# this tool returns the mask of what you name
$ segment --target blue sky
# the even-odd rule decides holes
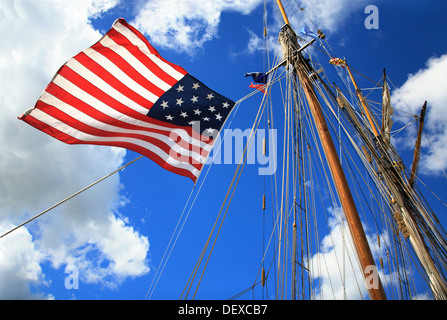
[[[235,101],[253,92],[248,86],[251,81],[243,73],[268,70],[267,53],[263,44],[263,1],[209,1],[191,0],[173,1],[119,0],[75,1],[28,1],[0,0],[0,27],[4,43],[0,49],[0,105],[4,115],[1,119],[0,168],[0,231],[4,232],[139,155],[133,152],[115,148],[65,145],[17,120],[17,116],[33,105],[58,68],[73,55],[96,42],[108,30],[115,19],[122,17],[143,32],[164,58],[181,66],[210,87]],[[193,187],[191,180],[165,171],[148,159],[142,159],[121,172],[21,229],[0,240],[0,299],[144,299]],[[447,26],[443,15],[447,10],[444,0],[416,1],[347,1],[297,1],[305,10],[306,22],[311,26],[309,18],[325,32],[332,50],[340,57],[346,58],[352,67],[375,81],[380,81],[384,67],[395,87],[401,89],[400,96],[393,90],[396,108],[411,108],[417,115],[425,99],[429,101],[426,129],[433,147],[424,143],[420,171],[422,179],[443,199],[447,199],[447,131],[443,128],[447,117]],[[252,285],[259,267],[264,242],[260,198],[269,180],[258,174],[259,165],[249,164],[245,169],[197,297],[203,299],[226,299]],[[209,173],[155,290],[151,299],[178,299],[209,234],[236,167],[235,163],[213,165]],[[257,94],[240,105],[230,128],[244,130],[251,127],[263,95]],[[281,24],[274,2],[267,1],[270,48],[274,47]],[[414,128],[410,135],[400,134],[395,141],[407,167],[411,166]],[[367,5],[376,5],[379,10],[379,28],[368,30],[363,23],[368,15],[363,11]],[[70,271],[65,272],[67,266],[76,266],[79,272],[79,289],[67,289],[65,284]],[[445,228],[447,224],[446,207],[428,193],[430,202]],[[358,83],[366,88],[372,83],[359,76]],[[301,20],[293,20],[296,31],[303,25]],[[276,120],[282,124],[281,113],[277,109]],[[269,56],[271,60],[275,52],[271,49]],[[255,298],[265,297],[259,291]],[[322,238],[331,231],[326,228]],[[251,291],[245,298],[252,298]]]

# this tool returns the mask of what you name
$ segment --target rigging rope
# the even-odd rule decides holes
[[[185,299],[187,298],[194,282],[196,276],[214,233],[216,227],[225,206],[226,208],[218,229],[217,233],[214,237],[214,241],[211,248],[206,261],[193,296],[193,300],[197,292],[199,287],[213,250],[216,242],[221,230],[224,221],[235,192],[237,186],[243,169],[246,163],[247,157],[251,147],[258,126],[264,110],[263,103],[258,110],[248,141],[237,167],[220,210],[210,234],[199,257],[197,262],[183,291],[180,298],[182,298],[185,294]],[[231,189],[232,191],[231,196],[229,197]],[[264,100],[266,95],[264,95],[263,100]]]
[[[36,219],[55,208],[76,196],[92,187],[98,183],[113,175],[118,172],[122,170],[131,164],[132,164],[138,160],[140,160],[144,156],[140,156],[135,159],[117,169],[87,186],[83,188],[75,193],[69,196],[63,200],[59,202],[45,210],[26,221],[17,226],[0,236],[0,238],[2,238],[14,231],[22,227],[32,221]]]
[[[192,194],[194,190],[195,184],[181,214],[170,240],[166,248],[162,258],[160,262],[159,266],[146,295],[146,299],[151,299],[153,293],[155,289],[167,263],[174,248],[193,207],[211,169],[214,163],[213,162],[209,165],[204,177],[201,182],[201,183],[185,218],[179,231],[178,232],[174,242],[165,261],[164,260],[167,252],[171,244],[173,238],[176,232],[185,211],[187,207]],[[230,127],[238,111],[238,109],[242,101],[246,99],[242,98],[236,102],[236,105],[234,111],[231,116],[228,126]],[[216,148],[215,154],[218,154],[222,145],[222,142],[225,138],[227,131],[224,130],[224,135],[220,142],[221,142]],[[160,269],[160,265],[163,265],[161,272]],[[210,155],[208,153],[208,158]],[[149,291],[151,293],[149,296]],[[160,271],[159,275],[158,273]]]

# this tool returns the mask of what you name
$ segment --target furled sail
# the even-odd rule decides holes
[[[382,132],[383,140],[388,143],[389,143],[390,139],[390,134],[393,123],[391,116],[394,114],[393,110],[391,106],[391,101],[389,87],[387,83],[384,78],[383,88],[382,99],[383,114],[382,112]]]

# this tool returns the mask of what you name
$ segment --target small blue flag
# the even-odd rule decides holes
[[[268,75],[264,73],[256,72],[249,72],[251,73],[246,73],[245,76],[246,77],[252,76],[253,80],[258,83],[267,84],[268,80]]]
[[[313,38],[317,39],[318,37],[318,35],[317,35],[311,31],[305,26],[300,30],[300,33]]]

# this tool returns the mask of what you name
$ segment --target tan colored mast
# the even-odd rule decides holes
[[[334,181],[351,233],[360,261],[365,278],[370,275],[365,273],[368,267],[375,266],[375,263],[357,210],[339,159],[320,105],[312,86],[307,76],[302,68],[298,72],[298,76],[303,86],[317,129]],[[381,300],[386,299],[385,293],[379,278],[378,289],[369,289],[372,300]]]
[[[371,267],[375,267],[375,263],[358,213],[338,156],[319,102],[308,75],[308,71],[300,55],[296,58],[293,57],[293,52],[299,48],[297,41],[296,35],[289,25],[287,17],[282,8],[282,12],[286,24],[281,31],[280,36],[280,42],[282,46],[285,59],[291,57],[289,63],[293,65],[295,71],[304,90],[324,151],[337,190],[351,233],[360,262],[364,278],[366,279],[371,275],[366,273]],[[368,290],[372,300],[384,300],[386,297],[382,284],[378,276],[378,283],[373,284]],[[281,10],[281,1],[277,0]]]
[[[376,138],[379,134],[374,123],[372,116],[366,103],[365,98],[361,92],[354,78],[348,65],[346,63],[346,68],[348,72],[352,82],[355,88],[356,92],[364,110],[366,116],[370,124],[372,130]]]
[[[282,15],[284,21],[286,25],[290,25],[288,20],[287,15],[282,4],[281,0],[277,0],[277,3]]]

